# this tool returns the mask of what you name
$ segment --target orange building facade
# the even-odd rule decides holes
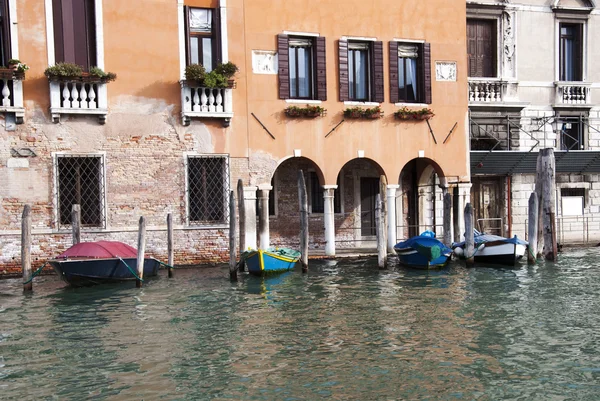
[[[232,0],[146,0],[142,2],[111,0],[5,0],[2,9],[2,108],[4,127],[0,135],[0,265],[9,270],[19,264],[20,215],[25,203],[33,210],[34,257],[43,260],[70,246],[71,206],[81,204],[84,240],[110,239],[135,244],[138,218],[143,215],[148,220],[148,252],[162,258],[166,253],[166,215],[172,213],[175,226],[176,264],[222,262],[228,255],[229,192],[243,180],[246,220],[242,246],[297,245],[299,228],[297,172],[302,169],[307,183],[310,218],[310,247],[334,256],[337,249],[373,245],[375,197],[379,192],[388,204],[388,244],[428,228],[442,235],[442,194],[453,193],[453,237],[462,231],[462,210],[469,197],[468,99],[466,61],[466,5],[438,0],[401,2]],[[83,74],[62,77],[46,68],[66,62],[82,66]],[[229,61],[238,67],[231,84],[218,74]],[[188,65],[203,64],[206,75],[192,80]],[[258,210],[269,215],[268,223],[256,223]],[[114,81],[102,74],[109,71],[117,74]],[[388,186],[382,187],[380,177],[384,175]]]

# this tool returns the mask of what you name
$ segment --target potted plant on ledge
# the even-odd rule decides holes
[[[10,59],[8,62],[8,67],[4,66],[0,66],[0,79],[13,80],[13,79],[18,80],[25,80],[25,73],[29,68],[28,64],[23,63],[19,60],[15,59]]]
[[[316,105],[306,105],[305,107],[293,106],[288,107],[284,110],[285,114],[289,117],[301,117],[314,118],[325,115],[326,111],[323,107]]]
[[[428,120],[434,116],[434,114],[432,110],[428,108],[424,108],[416,110],[412,110],[405,106],[398,110],[394,114],[395,118],[399,120]]]
[[[235,81],[232,77],[238,72],[238,68],[233,62],[228,62],[226,63],[217,65],[215,69],[210,72],[206,72],[206,68],[200,64],[191,64],[185,67],[185,80],[188,86],[195,87],[218,88],[235,88]]]
[[[364,118],[367,119],[378,119],[383,117],[383,112],[380,106],[374,106],[376,107],[368,108],[364,109],[360,107],[354,107],[346,108],[343,113],[344,117],[354,119]]]
[[[71,82],[96,83],[106,83],[114,81],[117,77],[115,73],[109,72],[105,72],[98,67],[92,67],[89,72],[84,71],[81,66],[71,63],[60,63],[49,67],[43,72],[50,81]]]

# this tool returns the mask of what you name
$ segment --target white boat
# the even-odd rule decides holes
[[[520,239],[515,235],[513,238],[508,238],[479,232],[474,229],[474,236],[475,250],[473,256],[476,262],[480,262],[498,264],[513,265],[526,254],[528,242]],[[454,253],[460,258],[470,257],[470,255],[465,255],[464,249],[465,243],[463,242],[453,244]]]

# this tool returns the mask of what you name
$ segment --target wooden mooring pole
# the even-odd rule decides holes
[[[538,196],[536,192],[532,192],[529,199],[528,208],[528,259],[528,264],[535,264],[537,259],[537,247],[538,225]]]
[[[381,205],[381,218],[383,233],[382,233],[384,248],[384,253],[385,265],[387,266],[387,241],[388,236],[387,225],[391,223],[388,218],[388,209],[393,206],[387,204],[387,190],[388,184],[387,179],[385,175],[380,175],[380,185]]]
[[[537,156],[536,167],[536,171],[535,192],[538,199],[538,211],[537,224],[538,228],[537,235],[537,248],[536,258],[543,257],[543,194],[542,162],[542,150],[541,148]]]
[[[387,257],[385,231],[383,204],[381,194],[380,192],[376,197],[376,208],[375,212],[376,216],[376,239],[377,245],[378,265],[379,269],[385,269],[387,265]]]
[[[238,281],[237,272],[237,265],[236,261],[237,255],[237,245],[236,243],[237,235],[236,231],[237,227],[237,201],[236,196],[234,191],[230,191],[229,209],[230,213],[229,220],[230,218],[229,231],[229,265],[230,281]]]
[[[79,244],[81,241],[81,233],[80,229],[81,225],[81,208],[79,204],[73,204],[72,207],[71,218],[73,242],[73,245]]]
[[[21,257],[23,280],[23,292],[29,292],[33,290],[33,284],[31,280],[32,276],[31,265],[31,214],[31,205],[25,205],[23,210],[22,217],[21,240]]]
[[[237,189],[238,223],[239,232],[238,236],[239,242],[239,249],[242,253],[246,251],[245,246],[245,211],[244,194],[244,190],[243,179],[238,179]],[[239,263],[239,271],[243,272],[245,269],[245,263]]]
[[[145,235],[146,233],[145,218],[141,215],[139,222],[138,240],[137,259],[137,272],[138,278],[136,278],[136,288],[142,288],[143,273],[145,254]]]
[[[450,193],[445,193],[443,200],[443,241],[446,246],[450,248],[452,245],[452,233],[451,229],[452,221],[452,197]]]
[[[475,251],[474,246],[474,236],[473,213],[473,209],[470,203],[467,203],[464,210],[465,230],[465,246],[464,253],[467,266],[474,266],[474,255]]]
[[[554,152],[552,148],[547,148],[540,151],[542,156],[541,163],[542,192],[543,204],[543,225],[544,247],[543,251],[545,259],[551,261],[557,261],[557,256],[555,218],[555,163]]]
[[[309,239],[308,216],[308,203],[307,192],[304,178],[303,171],[299,169],[298,174],[298,188],[299,200],[300,222],[301,229],[300,232],[300,248],[301,256],[300,261],[302,265],[302,272],[304,273],[308,272],[308,243]]]
[[[172,278],[174,273],[172,266],[174,266],[174,259],[173,236],[173,229],[172,214],[168,212],[167,217],[167,240],[168,262],[168,278]]]

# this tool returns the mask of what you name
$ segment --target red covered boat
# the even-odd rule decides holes
[[[84,242],[74,245],[63,253],[48,262],[62,279],[71,285],[89,285],[104,282],[109,282],[135,280],[137,273],[137,250],[129,245],[115,241],[98,241],[96,242]],[[156,276],[161,263],[153,258],[145,258],[144,262],[143,277]]]

